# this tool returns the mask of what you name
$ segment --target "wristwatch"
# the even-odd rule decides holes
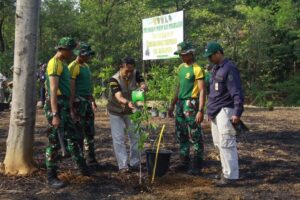
[[[204,113],[204,109],[202,108],[203,109],[199,109],[198,112]]]
[[[54,117],[58,116],[58,112],[52,112],[52,117]]]

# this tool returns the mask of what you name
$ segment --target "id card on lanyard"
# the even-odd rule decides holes
[[[213,78],[212,78],[214,81],[214,89],[215,91],[219,91],[219,84],[216,80],[216,76],[217,72],[220,68],[220,66],[216,66],[213,71]]]
[[[219,83],[217,82],[215,82],[215,91],[219,91]]]

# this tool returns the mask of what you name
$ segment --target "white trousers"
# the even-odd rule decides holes
[[[118,164],[119,169],[129,168],[128,167],[128,154],[126,148],[126,142],[125,144],[126,139],[125,134],[127,133],[129,137],[130,147],[130,160],[129,162],[130,166],[135,166],[139,165],[140,161],[139,153],[138,148],[138,135],[134,133],[134,126],[131,121],[128,115],[121,116],[113,115],[109,113],[111,129],[114,150],[115,154]]]
[[[211,120],[211,128],[213,141],[214,145],[218,148],[220,155],[222,170],[224,177],[228,179],[239,179],[239,169],[238,158],[236,138],[236,132],[230,120],[233,114],[233,108],[223,108],[218,114],[215,119]]]

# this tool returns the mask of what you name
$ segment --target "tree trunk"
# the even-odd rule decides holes
[[[33,159],[33,137],[35,125],[36,103],[36,79],[38,28],[40,4],[40,0],[31,0],[29,1],[17,1],[16,16],[15,44],[14,57],[14,67],[13,90],[12,106],[10,119],[9,132],[7,140],[7,145],[6,154],[4,162],[4,169],[6,174],[21,175],[31,174],[36,169]]]

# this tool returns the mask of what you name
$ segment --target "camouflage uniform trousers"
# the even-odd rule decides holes
[[[178,100],[176,107],[176,112],[175,127],[177,139],[180,145],[180,157],[189,159],[190,155],[190,147],[192,146],[194,150],[194,154],[193,161],[200,163],[203,161],[203,152],[204,148],[203,143],[203,139],[201,125],[196,123],[195,120],[198,111],[199,99],[191,99],[189,100]]]
[[[74,104],[75,112],[76,116],[79,118],[79,122],[75,123],[78,130],[80,130],[81,134],[81,147],[85,146],[84,147],[85,151],[88,153],[88,157],[92,159],[95,159],[94,138],[95,134],[94,118],[95,120],[94,112],[92,107],[92,103],[90,99],[90,97],[83,97],[79,96],[81,97],[76,97]]]
[[[61,97],[59,96],[57,100],[58,113],[60,120],[60,124],[58,128],[54,128],[51,124],[52,122],[52,118],[51,105],[49,100],[47,100],[44,109],[46,117],[48,121],[50,127],[48,137],[49,143],[46,149],[46,166],[48,170],[57,169],[57,162],[60,158],[59,151],[61,147],[58,136],[58,132],[64,133],[64,141],[66,149],[71,155],[73,160],[75,161],[79,168],[85,167],[85,161],[83,157],[82,149],[81,149],[79,144],[80,136],[76,129],[75,123],[71,120],[69,103],[69,99],[65,97]]]

